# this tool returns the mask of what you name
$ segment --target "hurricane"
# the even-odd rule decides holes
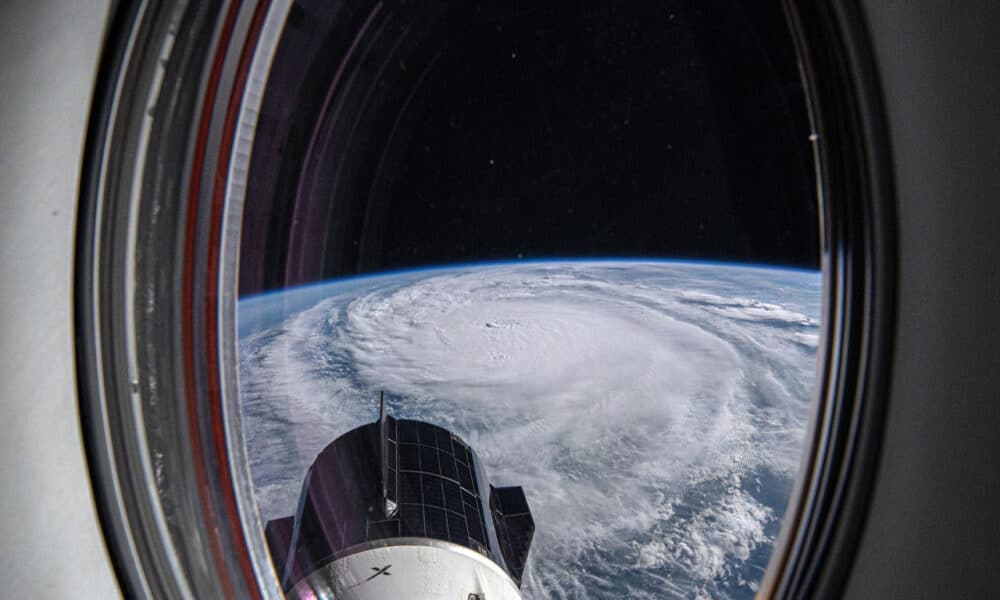
[[[818,272],[707,263],[612,260],[463,265],[343,280],[241,300],[239,307],[241,418],[259,510],[264,520],[293,513],[303,475],[318,452],[339,435],[377,417],[379,392],[383,390],[394,416],[431,422],[454,431],[475,448],[495,485],[522,485],[537,526],[521,590],[526,598],[599,599],[685,597],[752,598],[764,572],[799,465],[808,430],[820,333],[821,277]]]

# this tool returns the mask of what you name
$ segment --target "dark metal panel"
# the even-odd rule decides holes
[[[524,541],[524,524],[519,521],[511,526],[515,531],[512,536],[504,529],[505,550],[490,537],[486,499],[478,491],[488,485],[479,481],[485,476],[477,466],[474,452],[448,431],[427,423],[394,419],[382,413],[378,421],[357,428],[339,437],[320,452],[306,475],[295,516],[271,521],[267,527],[269,537],[276,537],[271,554],[286,590],[303,577],[354,548],[372,541],[400,537],[424,537],[452,542],[481,552],[505,568],[505,556],[517,557],[517,571],[510,574],[518,582],[528,546]],[[420,440],[420,444],[403,443],[399,446],[398,505],[391,515],[383,510],[387,487],[382,479],[397,476],[395,469],[389,468],[383,454],[395,445],[396,433],[403,439]],[[501,493],[503,506],[531,520],[521,488],[500,488],[513,494]],[[458,452],[469,464],[458,462],[452,452]],[[278,536],[286,527],[290,529],[287,540]],[[456,471],[462,471],[463,486],[454,477]],[[517,548],[511,549],[512,539]]]

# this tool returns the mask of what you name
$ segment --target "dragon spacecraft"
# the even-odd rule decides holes
[[[419,600],[520,600],[521,581],[535,525],[522,487],[496,487],[488,483],[484,467],[468,444],[450,431],[426,422],[390,417],[382,397],[379,419],[341,435],[319,453],[305,475],[295,514],[267,522],[265,531],[273,562],[288,598],[354,600],[414,599]]]

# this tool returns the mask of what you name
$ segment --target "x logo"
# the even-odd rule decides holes
[[[392,576],[388,569],[392,566],[389,564],[384,567],[380,568],[376,567],[371,567],[372,571],[377,571],[372,575],[365,580],[369,581],[380,575]]]

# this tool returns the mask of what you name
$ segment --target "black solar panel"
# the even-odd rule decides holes
[[[424,513],[426,528],[426,536],[434,538],[448,540],[447,522],[444,509],[428,506],[424,506]]]
[[[435,446],[441,450],[450,454],[452,453],[451,433],[442,428],[436,428],[436,441]]]
[[[404,420],[397,422],[398,439],[400,443],[408,443],[415,444],[419,443],[418,426],[415,421]]]
[[[471,456],[467,448],[461,443],[456,441],[453,445],[454,452],[456,459],[463,463],[467,465],[471,464],[472,462]]]
[[[483,545],[486,545],[486,539],[481,521],[477,519],[474,520],[470,518],[467,520],[469,531],[469,535],[470,539],[474,540]]]
[[[402,472],[399,479],[400,493],[399,495],[401,503],[422,503],[422,495],[420,479],[420,474],[413,472]]]
[[[408,444],[401,444],[399,452],[400,471],[420,471],[419,446]]]
[[[401,535],[405,537],[425,537],[424,518],[422,506],[418,504],[403,504],[399,511],[401,526]]]
[[[464,512],[469,522],[470,529],[471,529],[473,521],[481,521],[481,513],[475,505],[464,503]]]
[[[491,485],[490,505],[499,544],[505,562],[514,580],[520,582],[534,530],[534,524],[522,487],[509,487],[495,488]]]
[[[456,481],[458,480],[458,471],[456,467],[456,462],[453,456],[449,454],[440,453],[438,455],[442,476],[443,476]]]
[[[418,422],[418,430],[420,441],[420,443],[428,446],[435,447],[436,445],[436,427],[431,424],[423,422]]]
[[[419,446],[420,464],[421,471],[428,473],[440,473],[440,468],[438,460],[438,454],[435,448],[422,445]]]
[[[462,487],[474,493],[476,488],[471,468],[467,465],[461,463],[457,463],[458,476],[458,480]]]
[[[489,503],[479,496],[480,487],[474,454],[461,440],[440,427],[414,421],[398,421],[384,414],[377,422],[344,434],[322,451],[306,475],[291,541],[273,542],[277,526],[271,527],[273,555],[280,555],[283,544],[290,544],[288,566],[275,564],[282,573],[282,583],[286,586],[353,545],[396,537],[426,537],[450,541],[479,551],[507,568],[516,579],[520,577],[534,528],[521,488],[492,488]],[[498,533],[494,541],[487,540],[487,520]]]
[[[454,512],[448,511],[446,515],[449,529],[449,540],[466,546],[468,542],[468,526],[465,516]]]
[[[442,487],[442,479],[436,475],[422,474],[421,479],[423,495],[423,502],[425,505],[444,508],[444,495]]]
[[[459,513],[464,514],[462,495],[461,488],[457,483],[447,480],[443,480],[445,507],[449,510]]]

